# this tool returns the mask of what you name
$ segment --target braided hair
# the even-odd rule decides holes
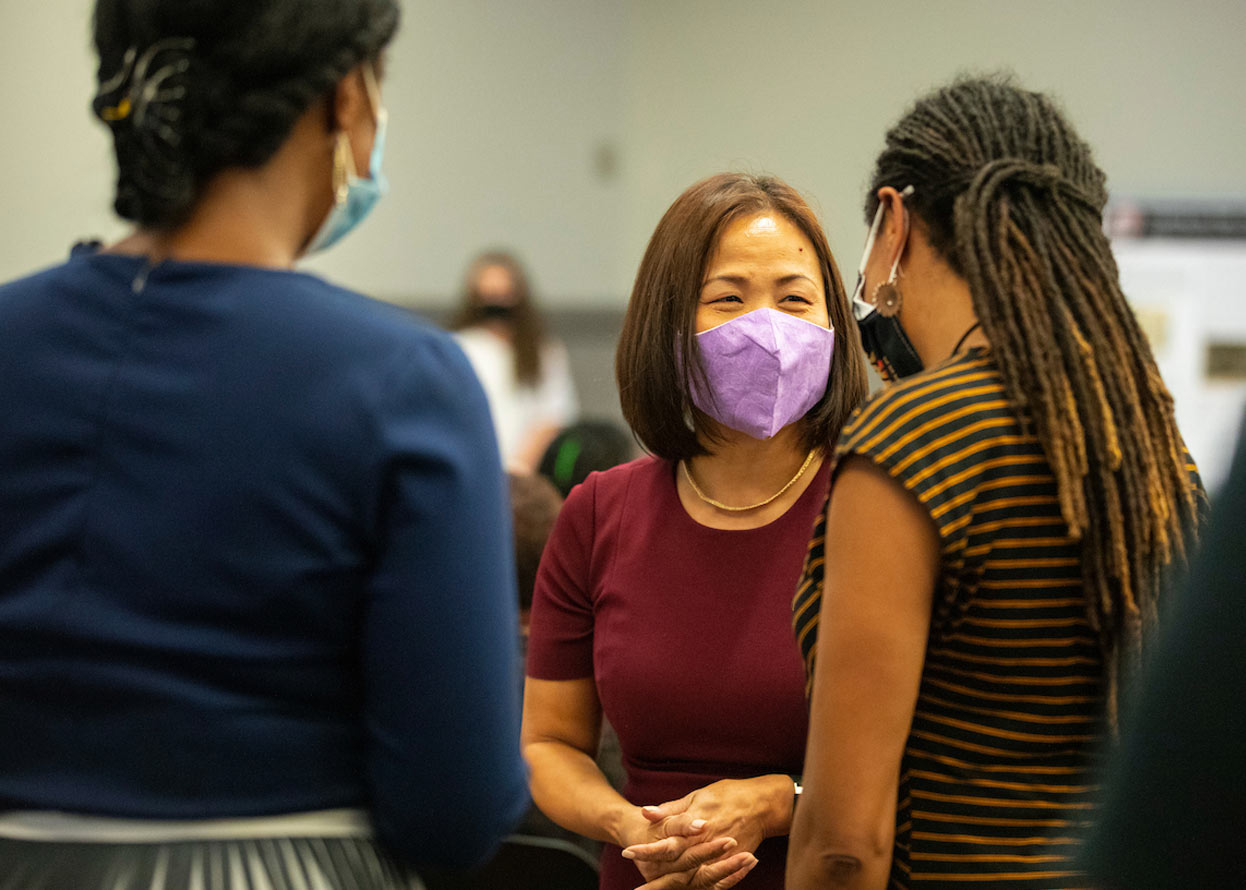
[[[288,136],[298,118],[319,99],[329,96],[336,83],[361,61],[375,60],[396,31],[400,11],[393,0],[97,0],[94,13],[94,41],[99,58],[98,89],[92,109],[112,130],[118,169],[114,208],[121,217],[152,228],[171,229],[186,221],[208,181],[226,168],[253,168],[266,163]]]
[[[880,187],[916,187],[906,204],[925,225],[931,245],[968,284],[976,313],[989,340],[1009,398],[1040,442],[1055,475],[1061,512],[1073,537],[1079,540],[1088,619],[1097,634],[1106,665],[1109,718],[1115,728],[1120,680],[1140,659],[1144,634],[1156,619],[1158,597],[1169,563],[1184,556],[1197,529],[1200,496],[1191,483],[1184,446],[1174,422],[1172,398],[1163,383],[1146,340],[1125,299],[1101,218],[1107,196],[1104,177],[1091,152],[1047,96],[1021,89],[1002,77],[963,79],[923,97],[888,133],[874,172],[866,207],[867,219],[875,212]]]

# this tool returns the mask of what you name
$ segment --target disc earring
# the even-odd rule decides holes
[[[875,287],[873,295],[873,303],[880,315],[884,317],[893,317],[899,312],[902,302],[902,295],[897,284],[893,281],[881,283]]]

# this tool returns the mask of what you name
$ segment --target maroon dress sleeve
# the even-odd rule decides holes
[[[593,638],[594,620],[591,576],[595,505],[598,474],[593,474],[571,491],[557,519],[541,559],[535,586],[529,626],[529,639],[526,674],[536,679],[555,680],[581,679],[593,676]]]

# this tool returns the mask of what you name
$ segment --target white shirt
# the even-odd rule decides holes
[[[484,327],[472,327],[455,332],[455,337],[466,354],[487,396],[504,467],[511,467],[517,463],[534,434],[551,427],[562,428],[575,420],[578,414],[578,404],[566,348],[556,340],[546,339],[541,350],[541,372],[539,381],[534,385],[523,384],[516,378],[513,346],[508,340]]]

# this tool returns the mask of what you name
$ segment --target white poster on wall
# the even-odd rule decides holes
[[[1142,239],[1118,239],[1112,243],[1124,290],[1152,344],[1157,363],[1174,400],[1177,422],[1209,492],[1213,492],[1226,477],[1246,405],[1246,242],[1235,240]]]

